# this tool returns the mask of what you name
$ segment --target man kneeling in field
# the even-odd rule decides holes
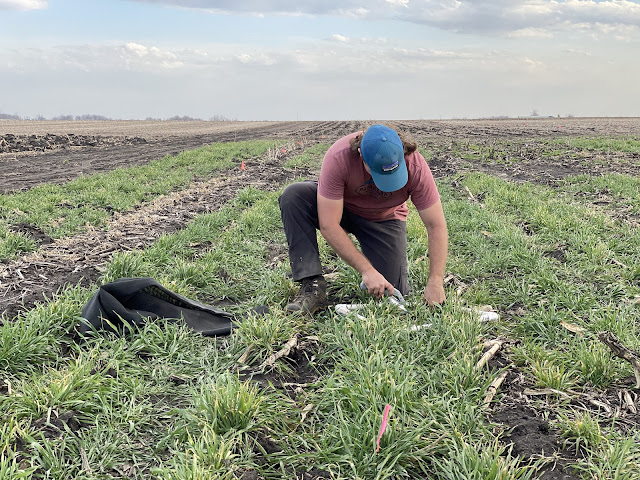
[[[369,293],[379,298],[397,288],[405,296],[409,291],[407,261],[406,219],[408,214],[407,199],[411,198],[427,230],[430,271],[423,298],[429,305],[440,304],[445,301],[443,282],[447,254],[448,234],[439,194],[429,167],[413,141],[384,125],[373,125],[363,132],[354,133],[340,139],[330,147],[324,158],[318,182],[312,181],[299,182],[286,187],[279,199],[282,220],[289,247],[289,258],[294,280],[301,282],[300,291],[287,307],[288,312],[305,311],[313,314],[324,305],[327,299],[326,282],[323,276],[316,236],[317,229],[340,257],[360,273]],[[352,233],[359,242],[362,252],[358,250],[347,234]]]

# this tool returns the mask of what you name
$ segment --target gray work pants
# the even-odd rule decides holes
[[[317,181],[305,181],[292,184],[286,187],[279,199],[282,221],[289,248],[289,258],[293,279],[298,281],[304,278],[322,274],[322,267],[319,256],[316,232],[319,228],[317,205]],[[340,224],[343,229],[357,238],[362,252],[372,265],[379,272],[404,295],[409,293],[407,266],[407,255],[406,222],[396,219],[380,222],[372,222],[345,209]]]

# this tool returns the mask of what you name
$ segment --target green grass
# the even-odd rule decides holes
[[[209,178],[217,171],[238,165],[240,160],[261,155],[274,144],[269,141],[247,141],[234,143],[219,143],[153,161],[146,165],[117,169],[108,173],[82,177],[62,185],[45,184],[21,193],[0,195],[0,260],[8,259],[19,253],[32,250],[37,246],[23,235],[11,231],[11,225],[25,224],[32,225],[54,239],[75,233],[88,226],[102,227],[114,212],[123,212],[163,194],[187,187],[194,178]]]
[[[475,369],[486,340],[500,336],[511,340],[503,354],[528,388],[558,391],[530,404],[549,420],[561,444],[578,457],[570,462],[583,478],[637,479],[640,435],[633,429],[622,429],[601,411],[577,411],[566,398],[618,389],[632,371],[628,363],[613,358],[594,334],[611,329],[628,348],[640,349],[637,299],[640,294],[640,233],[591,204],[588,198],[572,195],[580,182],[571,181],[556,189],[527,184],[514,184],[487,175],[472,174],[438,183],[450,232],[448,302],[441,309],[430,309],[418,301],[428,274],[427,237],[419,218],[412,208],[408,224],[410,280],[409,313],[404,315],[358,291],[359,277],[320,240],[322,262],[338,276],[331,283],[332,295],[353,295],[366,305],[360,318],[325,312],[312,319],[284,314],[283,307],[295,292],[286,260],[273,261],[272,251],[286,252],[276,194],[247,187],[218,211],[197,217],[185,229],[162,237],[146,249],[115,254],[100,281],[133,276],[151,276],[171,290],[240,315],[261,304],[271,308],[267,316],[248,316],[229,338],[203,338],[178,323],[150,322],[124,336],[100,335],[77,345],[70,337],[81,309],[96,288],[68,287],[53,299],[0,326],[0,377],[6,386],[0,399],[0,475],[9,478],[103,479],[108,478],[175,479],[295,478],[314,468],[336,479],[538,479],[541,465],[554,462],[553,457],[534,459],[517,456],[499,437],[483,402],[488,387],[501,370],[497,367]],[[298,379],[296,363],[283,357],[273,367],[257,368],[295,336],[306,348],[299,356],[308,358],[307,374],[314,373],[318,380]],[[463,307],[490,303],[501,315],[499,322],[481,323]],[[632,203],[634,180],[619,176],[617,196]],[[389,424],[376,453],[376,441],[383,411],[390,404]],[[482,203],[471,202],[459,185],[465,185]],[[582,335],[569,331],[561,322],[584,328]],[[505,390],[499,390],[492,407],[499,408]],[[56,421],[65,414],[77,423]],[[414,332],[411,325],[431,325]]]
[[[551,142],[555,144],[568,146],[574,148],[601,152],[604,153],[621,152],[625,153],[640,154],[640,138],[635,137],[618,137],[604,138],[598,137],[594,138],[590,137],[563,137],[554,139]]]
[[[640,179],[629,175],[613,174],[606,174],[601,176],[593,176],[583,175],[567,177],[564,181],[564,186],[563,190],[573,195],[582,195],[595,201],[604,199],[610,203],[605,204],[606,211],[612,211],[614,212],[622,210],[628,213],[638,215],[640,212]]]
[[[321,143],[312,146],[306,149],[303,154],[294,157],[286,161],[284,165],[286,168],[307,167],[319,169],[322,163],[324,156],[330,145]]]
[[[34,250],[36,247],[36,242],[21,232],[15,232],[8,228],[8,226],[0,223],[0,260],[10,258],[18,252],[24,252]]]

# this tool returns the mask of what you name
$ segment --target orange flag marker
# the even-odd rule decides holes
[[[241,161],[240,169],[243,171],[245,171],[246,170],[244,161]]]

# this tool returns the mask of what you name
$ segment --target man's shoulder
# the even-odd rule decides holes
[[[356,133],[343,137],[335,142],[326,153],[324,159],[323,164],[328,164],[327,167],[338,168],[344,168],[348,169],[351,162],[358,157],[353,152],[351,148],[351,140],[358,134]]]
[[[406,162],[408,168],[423,168],[426,166],[428,167],[426,160],[418,150],[410,154],[405,156]]]
[[[416,150],[416,151],[405,157],[409,176],[409,185],[410,191],[427,187],[433,182],[433,175],[427,162],[423,156]]]

